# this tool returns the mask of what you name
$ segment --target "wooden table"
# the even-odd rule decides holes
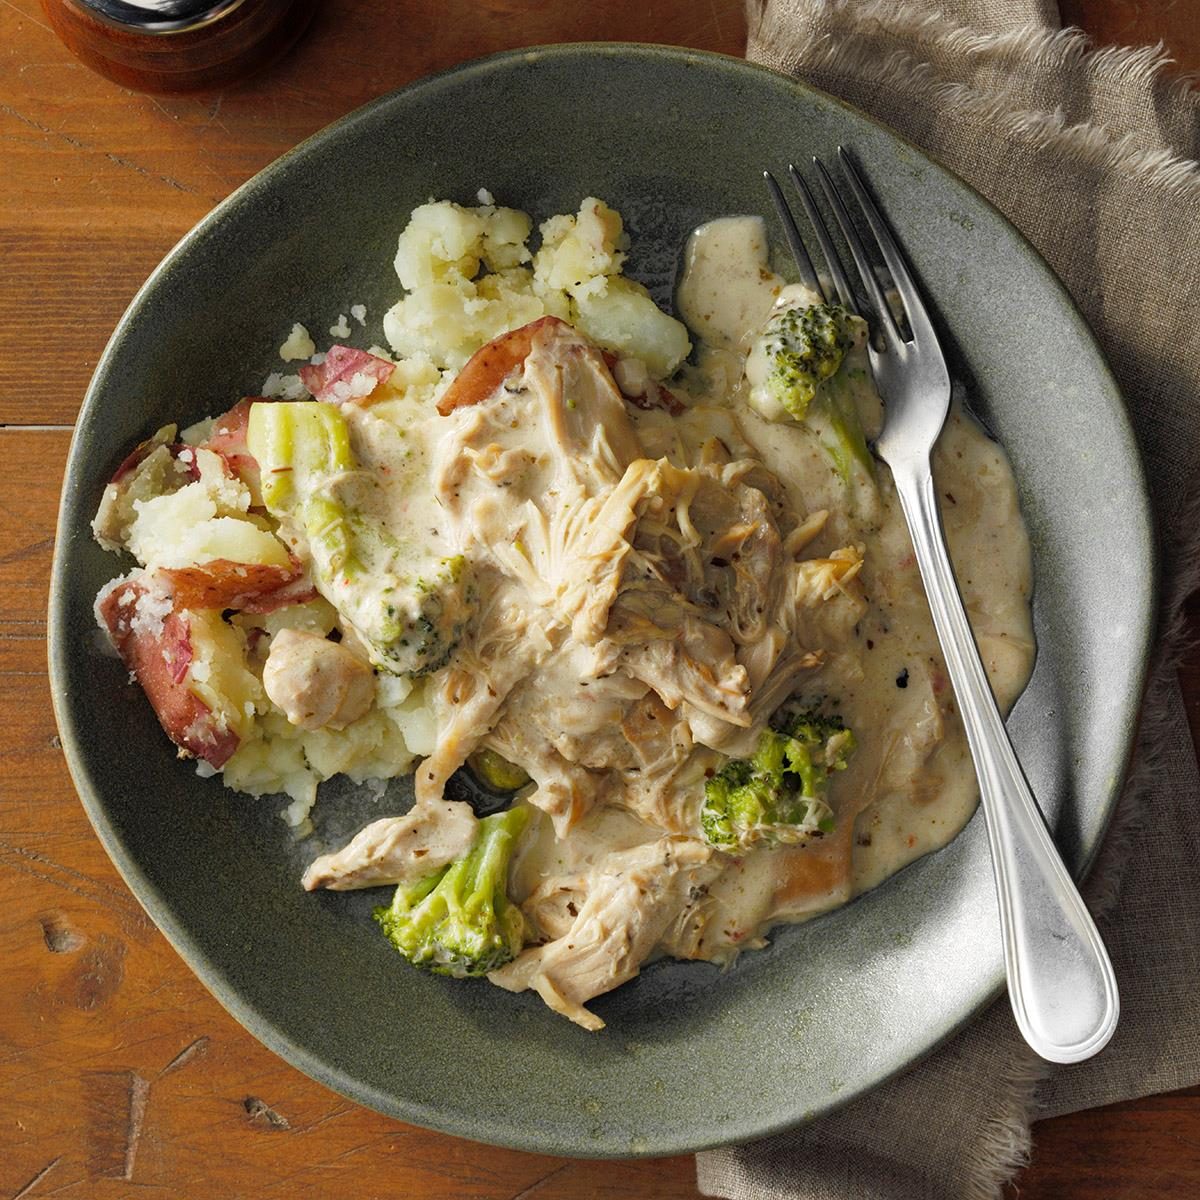
[[[275,71],[243,87],[204,97],[162,99],[130,93],[85,71],[54,40],[34,0],[0,0],[0,128],[4,149],[0,207],[0,612],[0,948],[5,966],[0,1002],[0,1193],[9,1197],[280,1197],[615,1198],[696,1196],[692,1158],[594,1164],[498,1150],[397,1124],[326,1091],[262,1048],[221,1009],[169,947],[121,883],[78,806],[56,737],[47,684],[44,643],[46,591],[61,473],[77,406],[108,335],[140,282],[183,232],[246,178],[314,130],[377,95],[462,59],[521,44],[617,37],[741,53],[745,42],[741,0],[624,0],[592,5],[570,0],[326,0],[308,37]],[[1200,1088],[1040,1124],[1019,1194],[1032,1200],[1162,1196],[1165,1177],[1191,1182],[1171,1195],[1200,1195]],[[1200,68],[1200,27],[1189,4],[1070,0],[1067,14],[1110,41],[1168,39],[1186,66]],[[1194,661],[1185,677],[1195,712],[1200,668]]]

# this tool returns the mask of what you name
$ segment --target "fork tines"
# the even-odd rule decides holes
[[[787,169],[825,262],[833,293],[821,281],[784,194],[770,171],[763,174],[804,283],[829,303],[835,300],[852,313],[860,314],[860,307],[825,220],[808,183],[793,164]],[[822,162],[814,156],[812,163],[829,209],[851,253],[861,285],[870,304],[868,313],[892,345],[908,340],[899,327],[862,238],[831,175]],[[925,311],[891,229],[869,194],[849,153],[841,146],[836,153],[847,184],[875,239],[877,250],[891,276],[916,339]]]

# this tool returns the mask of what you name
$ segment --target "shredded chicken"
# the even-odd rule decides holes
[[[361,830],[349,844],[337,852],[318,857],[304,874],[302,882],[305,889],[351,890],[405,882],[424,876],[460,858],[469,851],[476,835],[477,821],[469,805],[459,802],[442,802],[412,810],[405,816],[380,819]]]
[[[488,975],[492,982],[510,991],[535,990],[551,1008],[588,1029],[601,1029],[605,1023],[583,1005],[634,977],[686,903],[721,871],[710,847],[691,839],[667,837],[607,856],[599,870],[575,884],[582,901],[569,925],[547,944],[528,948],[513,962]],[[551,895],[571,890],[571,884],[552,880],[544,890]],[[531,910],[548,912],[541,896],[533,897]]]
[[[432,460],[440,537],[472,563],[478,605],[449,664],[432,677],[438,744],[416,773],[417,804],[402,829],[373,825],[342,853],[314,864],[305,886],[356,886],[413,865],[405,841],[418,837],[424,814],[438,815],[447,779],[475,750],[488,749],[523,768],[533,781],[524,796],[547,815],[557,845],[571,847],[575,830],[605,807],[625,810],[643,823],[640,844],[599,854],[545,879],[524,901],[527,918],[549,940],[490,976],[500,987],[537,990],[550,1006],[591,1029],[600,1026],[585,1002],[632,977],[668,934],[672,945],[699,944],[705,924],[702,891],[730,862],[702,840],[699,826],[705,779],[730,755],[750,754],[773,711],[825,660],[826,621],[841,627],[858,619],[861,554],[853,545],[805,562],[795,557],[822,533],[826,514],[797,514],[779,480],[755,458],[728,410],[672,415],[639,411],[635,421],[600,354],[566,324],[548,319],[509,336],[473,364],[442,407]]]
[[[801,672],[821,665],[818,650],[794,646],[782,653],[802,577],[784,551],[783,536],[800,526],[777,479],[753,458],[731,458],[724,439],[696,438],[693,454],[677,439],[672,458],[646,458],[639,434],[601,356],[570,328],[555,321],[532,330],[523,364],[510,363],[490,394],[473,387],[472,402],[454,404],[436,454],[436,486],[452,539],[487,570],[488,607],[469,633],[437,691],[441,729],[438,748],[419,773],[418,790],[423,800],[438,796],[449,774],[482,744],[524,766],[538,785],[530,799],[550,814],[561,837],[602,797],[644,810],[647,794],[664,801],[656,774],[677,771],[680,753],[638,764],[619,731],[630,709],[649,693],[658,699],[673,746],[722,748],[749,743],[768,716],[756,696],[785,698]],[[855,570],[840,561],[822,569],[820,599],[849,593]],[[713,422],[741,453],[746,446],[725,412]],[[740,647],[757,673],[754,689]],[[636,780],[604,774],[637,770]]]

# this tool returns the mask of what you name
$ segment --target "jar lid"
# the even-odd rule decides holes
[[[122,26],[150,34],[171,33],[194,29],[216,20],[241,4],[244,0],[76,0],[84,7],[103,19]]]

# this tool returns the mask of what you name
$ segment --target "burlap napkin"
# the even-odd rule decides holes
[[[971,183],[1031,239],[1071,292],[1099,339],[1124,392],[1146,464],[1164,548],[1162,636],[1144,711],[1136,764],[1087,894],[1101,922],[1120,982],[1123,1015],[1116,1038],[1097,1059],[1071,1068],[1051,1068],[1027,1051],[1003,1000],[931,1058],[828,1118],[768,1140],[697,1156],[701,1191],[733,1200],[956,1200],[993,1197],[1028,1155],[1032,1119],[1195,1084],[1200,1075],[1200,779],[1174,670],[1181,604],[1200,579],[1200,506],[1195,497],[1200,446],[1200,121],[1200,94],[1171,79],[1157,49],[1092,51],[1079,31],[1062,31],[1054,0],[944,0],[938,5],[898,0],[751,0],[748,57],[804,79],[881,119]]]

